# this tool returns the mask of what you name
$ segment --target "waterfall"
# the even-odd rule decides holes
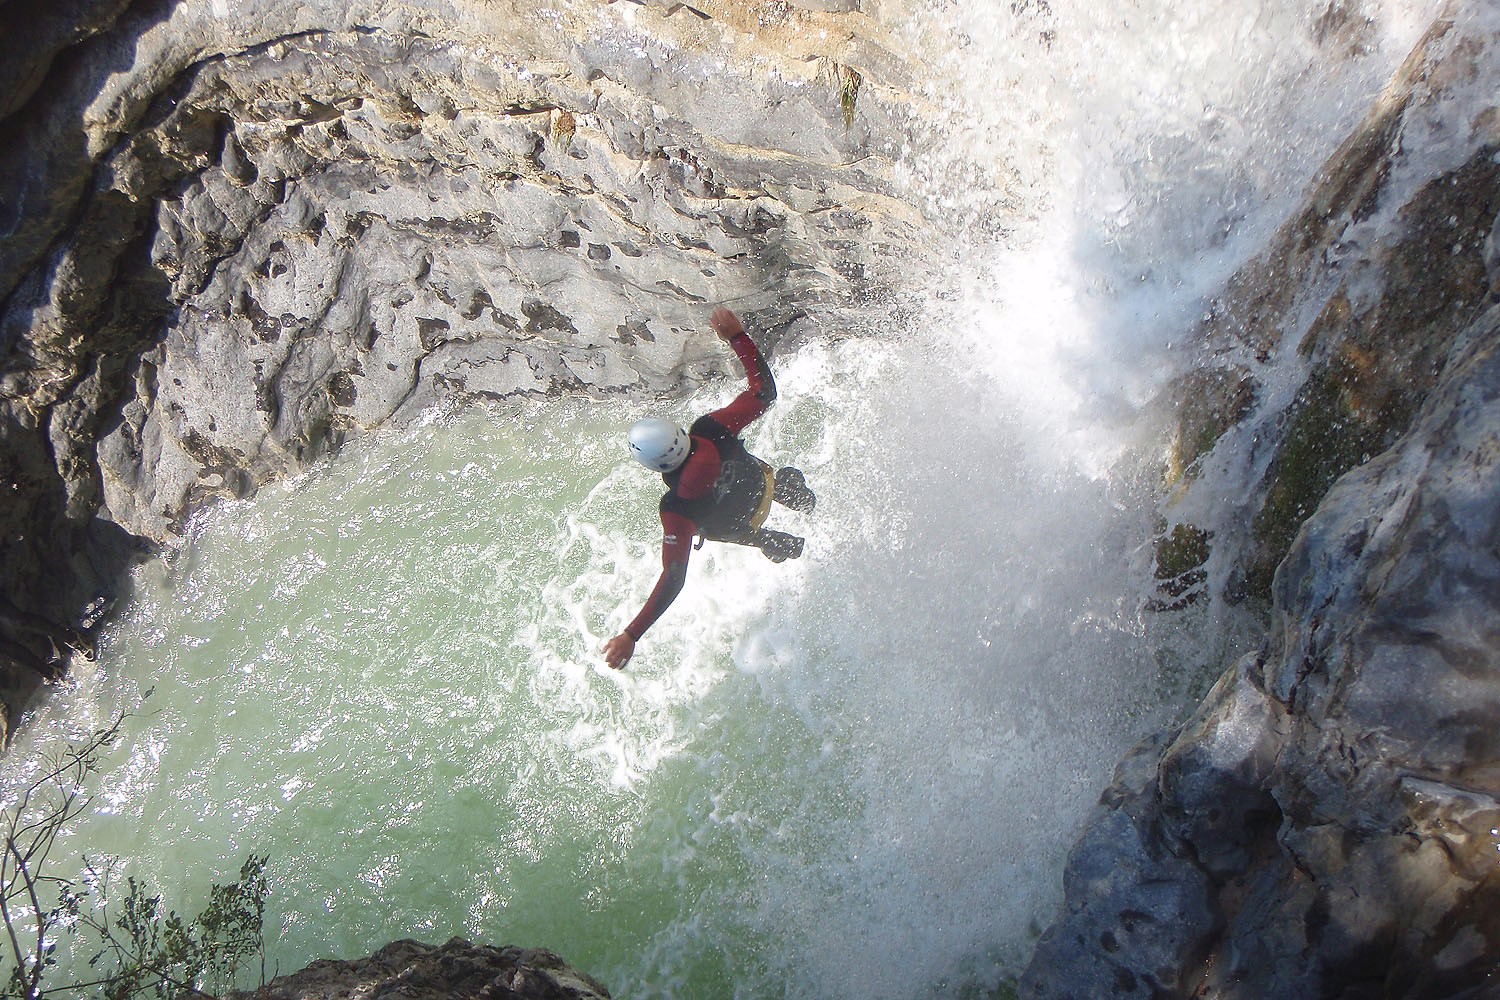
[[[392,938],[454,936],[551,948],[629,997],[957,997],[994,989],[1017,973],[1059,902],[1062,859],[1115,763],[1136,742],[1180,714],[1249,638],[1246,623],[1218,606],[1151,614],[1154,444],[1139,415],[1169,378],[1201,362],[1207,347],[1190,339],[1207,298],[1282,222],[1323,159],[1365,113],[1434,5],[1388,4],[944,3],[933,0],[897,32],[932,68],[901,166],[907,196],[930,216],[938,271],[918,270],[887,306],[811,317],[816,330],[771,359],[782,400],[747,433],[752,452],[805,470],[819,509],[771,522],[808,537],[804,559],[774,566],[752,550],[711,544],[693,555],[687,587],[622,674],[604,668],[597,647],[633,616],[659,572],[658,481],[627,461],[622,434],[641,404],[551,400],[431,419],[369,437],[297,479],[200,514],[181,549],[135,573],[132,597],[104,631],[100,659],[36,712],[5,765],[13,784],[49,745],[125,712],[124,735],[98,779],[92,811],[59,845],[70,856],[119,855],[127,873],[174,887],[184,910],[252,852],[271,856],[270,959],[286,971],[319,957],[362,955]],[[738,386],[718,382],[665,408],[684,423],[731,398]]]

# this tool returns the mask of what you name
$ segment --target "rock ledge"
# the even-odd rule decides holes
[[[495,948],[455,937],[439,947],[408,939],[390,943],[367,958],[356,960],[319,960],[297,973],[277,978],[257,992],[240,994],[239,1000],[363,1000],[397,996],[411,1000],[459,1000],[473,997],[488,1000],[610,1000],[610,993],[593,978],[568,966],[559,956],[546,950],[515,947]]]

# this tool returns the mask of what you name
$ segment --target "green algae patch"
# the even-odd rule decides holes
[[[1163,472],[1163,485],[1170,491],[1192,481],[1195,464],[1211,450],[1221,436],[1245,417],[1254,401],[1255,384],[1246,368],[1234,367],[1196,370],[1181,378],[1170,392],[1174,399],[1175,423]]]
[[[1267,496],[1251,527],[1256,551],[1244,574],[1245,596],[1269,599],[1272,576],[1305,520],[1310,516],[1339,477],[1370,457],[1384,439],[1384,427],[1360,419],[1347,405],[1347,389],[1329,369],[1315,373],[1291,409],[1286,437],[1268,475]]]
[[[1210,553],[1210,534],[1190,524],[1180,523],[1163,530],[1157,539],[1155,549],[1155,572],[1157,596],[1150,604],[1151,610],[1174,610],[1185,606],[1200,597],[1207,575],[1206,566]]]

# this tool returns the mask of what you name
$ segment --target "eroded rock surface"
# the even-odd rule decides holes
[[[38,44],[7,53],[6,144],[0,152],[0,453],[9,494],[0,512],[5,575],[0,600],[0,696],[11,709],[76,646],[129,559],[179,535],[188,514],[219,497],[242,497],[320,457],[346,437],[426,410],[563,392],[667,395],[719,374],[725,361],[703,324],[712,303],[734,306],[768,349],[799,332],[809,312],[868,300],[885,268],[919,266],[914,210],[893,196],[889,153],[898,143],[904,64],[882,47],[885,29],[851,5],[484,3],[258,4],[232,9],[209,2],[99,3],[7,6]]]
[[[391,943],[364,960],[318,960],[297,973],[277,978],[261,990],[239,996],[259,1000],[377,1000],[388,996],[420,1000],[609,1000],[611,994],[593,978],[568,966],[559,956],[541,949],[493,948],[455,938],[438,947],[411,940]]]

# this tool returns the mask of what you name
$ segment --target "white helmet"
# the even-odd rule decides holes
[[[645,418],[633,424],[628,434],[629,448],[633,458],[653,471],[665,474],[677,469],[687,458],[690,450],[690,441],[688,436],[680,427],[666,420],[655,418]]]

